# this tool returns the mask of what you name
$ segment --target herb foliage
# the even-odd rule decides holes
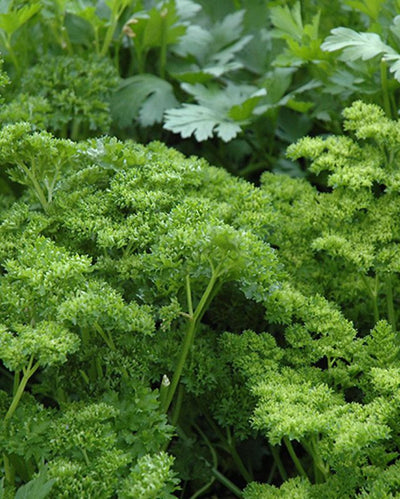
[[[391,0],[328,2],[191,1],[5,1],[0,4],[0,41],[5,65],[1,72],[0,197],[0,497],[191,498],[228,495],[248,499],[280,497],[396,497],[399,493],[399,313],[399,122],[397,118],[399,78],[398,4]],[[258,187],[192,155],[194,151],[242,177],[258,179]]]

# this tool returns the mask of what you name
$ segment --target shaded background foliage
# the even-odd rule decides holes
[[[396,1],[290,2],[224,0],[219,2],[183,0],[158,1],[83,1],[19,2],[4,0],[1,7],[0,40],[7,70],[13,77],[7,93],[11,108],[2,112],[5,122],[15,122],[25,114],[34,122],[61,137],[83,138],[110,131],[121,139],[130,138],[144,142],[159,139],[190,154],[198,154],[238,175],[254,180],[265,170],[284,172],[294,176],[305,176],[305,167],[285,157],[284,151],[289,144],[304,135],[340,132],[340,111],[357,98],[380,104],[392,118],[396,114],[399,83],[395,70],[399,45]],[[341,27],[337,33],[328,37],[330,30]]]

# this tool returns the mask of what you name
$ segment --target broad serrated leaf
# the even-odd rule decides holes
[[[199,12],[202,8],[199,4],[191,0],[175,0],[177,14],[181,20],[186,20],[191,18]]]
[[[119,89],[114,95],[111,102],[112,113],[114,118],[118,122],[121,127],[129,126],[133,120],[139,118],[140,122],[143,126],[149,126],[161,122],[165,110],[179,105],[174,95],[172,86],[167,81],[150,74],[142,74],[127,79],[122,82]]]
[[[175,133],[179,133],[184,139],[194,135],[197,141],[201,142],[212,137],[214,132],[223,140],[227,142],[231,140],[241,131],[241,127],[237,124],[223,117],[218,112],[204,106],[191,104],[184,104],[182,108],[168,110],[165,114],[165,123],[164,128]]]
[[[248,35],[241,38],[236,42],[224,49],[215,54],[211,59],[213,61],[221,65],[226,64],[231,61],[235,54],[244,48],[249,42],[253,38],[252,35]]]
[[[390,63],[389,68],[390,72],[394,74],[395,79],[400,82],[400,54],[385,54],[384,58],[383,56],[383,61],[388,62]]]
[[[195,97],[199,105],[186,104],[181,108],[168,110],[165,115],[165,128],[179,134],[185,138],[193,134],[198,141],[202,141],[212,137],[214,131],[223,140],[227,142],[231,140],[241,131],[241,127],[251,115],[258,102],[266,93],[266,89],[260,89],[250,86],[229,84],[224,90],[215,86],[207,87],[199,84],[193,85],[183,84],[182,88]]]
[[[321,46],[322,50],[330,52],[339,50],[343,50],[343,59],[349,61],[354,61],[358,59],[367,60],[382,54],[396,54],[394,50],[383,42],[379,35],[375,33],[360,33],[348,28],[340,27],[332,30],[330,37],[329,35]]]
[[[178,45],[175,49],[175,52],[184,57],[188,55],[192,55],[199,61],[203,60],[204,56],[207,54],[208,48],[212,43],[212,36],[210,32],[203,28],[197,25],[190,25],[187,29],[185,34],[182,36]]]
[[[224,71],[218,70],[219,74],[223,74],[227,69],[233,70],[227,66],[229,63],[240,64],[236,61],[234,61],[235,55],[245,47],[253,37],[250,35],[242,36],[244,11],[239,11],[225,17],[220,23],[218,23],[209,30],[196,25],[189,26],[176,49],[176,52],[183,57],[194,56],[198,64],[199,70],[207,72],[207,68],[215,68],[216,66],[225,67]]]
[[[229,44],[232,43],[240,38],[243,28],[243,20],[245,12],[244,10],[240,10],[226,16],[221,22],[216,24],[211,30],[214,40],[219,50]]]
[[[257,92],[261,91],[262,95],[265,95],[265,89],[259,89],[256,87],[248,85],[236,85],[231,83],[227,85],[227,87],[222,89],[216,85],[210,86],[206,86],[199,84],[194,85],[182,84],[182,88],[196,99],[199,104],[213,109],[217,109],[223,112],[227,112],[234,106],[243,104],[248,99],[255,96],[262,96]]]

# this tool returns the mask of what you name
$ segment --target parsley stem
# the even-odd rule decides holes
[[[255,480],[254,478],[245,466],[238,452],[237,452],[234,440],[231,434],[230,427],[227,427],[227,442],[230,454],[237,468],[241,474],[244,479],[249,483]]]
[[[193,314],[190,315],[189,322],[185,337],[182,346],[177,365],[166,397],[162,406],[162,411],[167,412],[173,399],[181,377],[183,369],[185,363],[194,339],[195,334],[197,330],[202,317],[206,310],[209,303],[209,298],[216,295],[213,292],[218,282],[219,274],[219,266],[217,269],[213,271],[209,282]],[[189,285],[190,287],[190,282],[186,278],[187,296],[190,291]]]
[[[383,98],[383,106],[386,114],[388,118],[392,119],[392,115],[389,97],[387,79],[387,65],[385,60],[382,60],[380,64],[381,83]]]
[[[285,444],[298,472],[303,477],[308,479],[307,473],[305,471],[299,459],[296,454],[292,444],[288,437],[284,437],[283,439]]]
[[[274,462],[278,468],[280,474],[283,481],[287,481],[288,477],[287,473],[284,467],[281,459],[279,453],[278,449],[274,446],[270,445],[271,452],[274,459]]]
[[[276,471],[277,466],[275,460],[272,465],[266,482],[267,484],[271,484],[275,473]]]
[[[24,163],[19,162],[17,165],[24,172],[31,182],[37,196],[45,212],[49,211],[48,210],[49,205],[42,189],[38,181],[35,176],[30,170]]]
[[[186,291],[188,310],[189,316],[192,317],[194,313],[193,309],[192,296],[190,284],[190,276],[188,275],[186,275]]]
[[[242,492],[237,486],[215,468],[211,468],[213,469],[211,471],[218,481],[219,481],[238,498],[242,498],[243,497]]]
[[[161,13],[161,44],[159,64],[160,64],[159,73],[160,71],[160,77],[164,79],[165,77],[165,73],[167,54],[167,24],[168,8],[165,8]]]
[[[377,323],[379,320],[379,312],[377,300],[378,288],[378,279],[376,275],[375,280],[375,289],[372,289],[370,285],[366,276],[362,274],[361,277],[363,283],[366,289],[372,300],[373,308],[374,319],[374,323]]]
[[[211,468],[211,471],[215,478],[219,481],[229,490],[235,495],[240,498],[242,497],[242,491],[232,482],[224,475],[218,471],[217,467],[218,465],[218,460],[217,455],[212,445],[207,437],[197,424],[194,424],[194,427],[203,439],[207,445],[211,453],[213,461],[213,464]]]
[[[12,466],[8,457],[6,454],[3,454],[5,480],[7,484],[14,485],[15,476],[15,472],[13,466]]]
[[[391,278],[390,274],[386,279],[386,288],[387,308],[388,318],[394,332],[396,332],[397,328],[396,321],[396,316],[394,308],[393,297],[393,291]]]
[[[4,418],[4,422],[5,421],[11,418],[15,411],[22,396],[28,381],[36,371],[39,367],[39,362],[33,363],[33,357],[31,357],[29,361],[28,365],[23,371],[24,374],[15,393],[14,397],[10,406]]]
[[[177,398],[172,414],[171,421],[172,426],[176,426],[179,419],[179,417],[182,406],[184,395],[184,388],[180,383],[178,390]]]

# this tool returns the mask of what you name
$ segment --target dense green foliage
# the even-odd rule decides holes
[[[284,171],[295,177],[307,174],[300,164],[285,158],[285,149],[292,142],[309,133],[340,133],[341,110],[356,99],[375,103],[384,108],[388,116],[395,117],[399,98],[399,72],[400,43],[398,14],[400,10],[397,0],[339,0],[307,1],[221,0],[216,3],[208,0],[37,0],[4,0],[0,6],[0,46],[7,70],[12,76],[12,83],[5,94],[10,107],[0,113],[6,123],[25,119],[61,137],[80,139],[108,132],[110,124],[113,135],[145,142],[158,139],[189,154],[200,154],[210,161],[244,177],[257,180],[263,170]]]
[[[0,45],[4,59],[0,82],[0,499],[47,498],[151,499],[216,497],[271,498],[379,498],[400,496],[400,344],[399,340],[400,242],[400,123],[397,118],[400,72],[399,2],[392,0],[297,2],[178,0],[34,1],[0,1]],[[226,168],[211,166],[201,155]],[[256,179],[257,186],[240,177]]]

